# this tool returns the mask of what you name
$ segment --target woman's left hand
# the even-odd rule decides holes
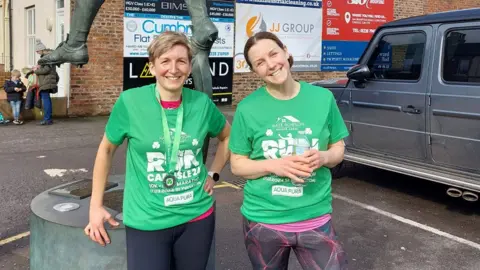
[[[315,149],[311,149],[302,154],[307,159],[309,167],[314,169],[315,170],[323,166],[328,163],[328,157],[329,159],[328,152],[326,151],[320,151]]]
[[[212,177],[208,176],[207,177],[206,182],[204,186],[204,190],[211,196],[213,193],[214,188],[215,184],[215,182]]]

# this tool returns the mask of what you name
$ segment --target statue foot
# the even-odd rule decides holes
[[[83,65],[88,63],[89,59],[87,46],[85,43],[79,46],[74,48],[67,44],[67,42],[62,42],[54,51],[38,60],[38,65],[55,65],[59,66],[64,63],[70,63],[79,67],[82,67]]]

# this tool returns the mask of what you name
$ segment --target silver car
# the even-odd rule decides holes
[[[343,116],[351,133],[346,142],[345,160],[417,177],[445,184],[449,196],[461,197],[469,201],[477,201],[480,190],[480,9],[469,9],[427,15],[399,20],[388,23],[378,28],[357,64],[348,71],[345,79],[319,81],[311,83],[330,89],[334,93]]]

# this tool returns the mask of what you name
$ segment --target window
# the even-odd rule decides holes
[[[35,8],[34,7],[26,9],[26,22],[27,44],[27,64],[31,66],[36,65],[36,61],[35,42]]]
[[[418,80],[420,77],[424,55],[424,50],[426,41],[426,37],[424,33],[410,33],[406,34],[392,34],[383,36],[376,48],[368,63],[369,69],[371,70],[373,78],[387,80]]]
[[[64,0],[56,0],[57,8],[58,9],[64,8]]]
[[[445,42],[443,62],[443,77],[445,81],[455,82],[476,83],[480,83],[480,29],[467,29],[463,30],[456,30],[448,32],[446,36]]]

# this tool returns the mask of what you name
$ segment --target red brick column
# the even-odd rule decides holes
[[[111,108],[121,92],[123,87],[123,34],[124,0],[106,0],[97,15],[95,19],[88,38],[88,47],[90,59],[88,64],[80,68],[72,66],[71,71],[71,90],[70,107],[68,111],[69,116],[98,115],[105,115],[110,113]],[[71,5],[73,10],[75,0],[71,0]]]

